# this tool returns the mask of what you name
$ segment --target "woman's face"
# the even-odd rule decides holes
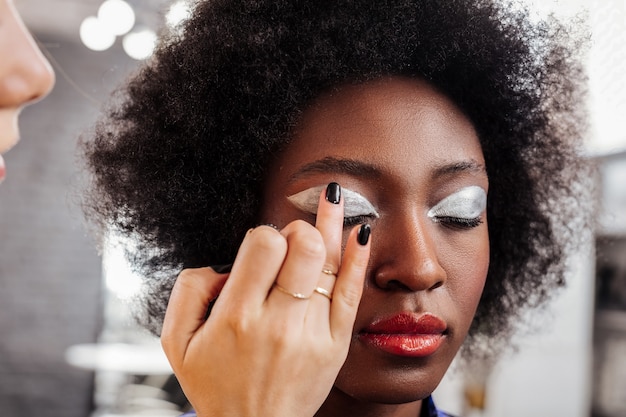
[[[386,403],[403,403],[417,400],[430,394],[440,381],[466,336],[482,292],[489,264],[489,245],[485,205],[488,182],[482,150],[472,124],[452,102],[423,81],[403,78],[391,78],[343,88],[336,93],[319,98],[304,114],[291,143],[277,158],[267,179],[262,214],[263,220],[281,227],[296,218],[314,222],[319,187],[334,181],[342,186],[347,226],[368,221],[372,227],[372,250],[364,292],[355,324],[349,355],[338,377],[329,401],[352,399]]]
[[[50,91],[54,83],[54,74],[48,62],[44,57],[18,15],[12,0],[0,0],[0,182],[4,177],[5,173],[4,162],[1,155],[13,146],[19,140],[19,134],[17,121],[19,113],[25,105],[43,97]]]

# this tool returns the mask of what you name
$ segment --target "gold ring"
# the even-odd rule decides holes
[[[301,300],[305,300],[310,298],[310,296],[307,296],[301,293],[294,293],[289,291],[277,283],[274,283],[273,287],[282,292],[296,299]]]
[[[321,287],[316,287],[313,291],[324,296],[330,300],[332,300],[332,294],[327,290]]]
[[[334,276],[336,279],[336,273],[329,269],[322,269],[322,273],[325,273],[323,274]]]

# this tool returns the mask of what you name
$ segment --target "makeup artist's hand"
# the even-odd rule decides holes
[[[334,205],[321,194],[315,227],[303,221],[294,221],[279,232],[268,226],[260,226],[248,232],[242,243],[230,274],[219,274],[208,268],[183,270],[172,292],[162,331],[162,345],[184,391],[199,417],[237,416],[242,417],[278,417],[313,416],[326,398],[347,355],[369,256],[369,226],[355,227],[349,235],[342,260],[343,202]],[[208,303],[220,293],[208,319],[204,320]],[[336,278],[328,271],[337,272]]]

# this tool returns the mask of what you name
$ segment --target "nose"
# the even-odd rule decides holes
[[[430,223],[429,218],[421,219],[416,216],[398,217],[389,222],[383,233],[378,232],[372,246],[373,255],[374,279],[376,286],[387,290],[422,291],[433,290],[443,285],[448,275],[440,262],[437,246],[437,238],[436,225]]]
[[[54,85],[55,79],[54,73],[49,63],[26,28],[13,6],[9,4],[8,20],[5,21],[2,35],[5,39],[0,40],[0,55],[2,59],[0,63],[0,107],[19,107],[42,98],[48,94]]]

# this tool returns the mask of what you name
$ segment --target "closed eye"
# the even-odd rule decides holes
[[[466,229],[476,227],[482,223],[481,216],[486,209],[487,195],[484,189],[478,186],[468,186],[446,197],[429,210],[427,214],[429,218],[435,222],[454,228]]]
[[[342,188],[342,197],[344,200],[344,225],[347,226],[363,223],[374,218],[378,218],[379,214],[373,205],[362,195],[346,188]],[[317,214],[319,198],[320,194],[327,186],[316,186],[287,197],[288,200],[296,207],[304,212],[315,215]]]
[[[466,219],[451,217],[443,217],[437,219],[437,222],[449,228],[454,229],[468,229],[473,228],[478,226],[484,221],[479,217],[472,219]]]

